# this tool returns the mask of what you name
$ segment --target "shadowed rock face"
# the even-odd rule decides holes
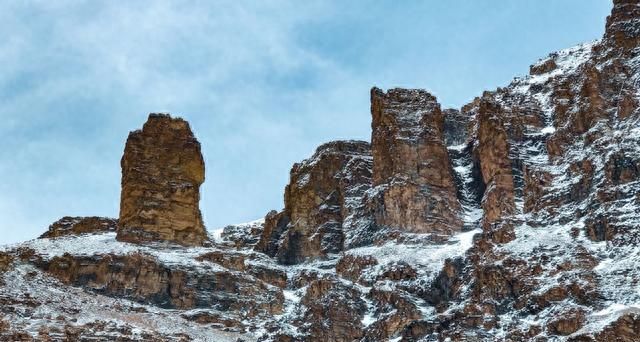
[[[264,228],[260,242],[256,246],[256,250],[277,258],[280,263],[292,264],[301,262],[308,258],[321,257],[329,253],[337,253],[343,249],[346,232],[350,227],[344,223],[347,218],[357,214],[355,205],[370,187],[371,167],[370,147],[368,143],[357,141],[338,141],[321,145],[312,157],[292,167],[290,181],[285,190],[285,210],[279,213],[273,211],[266,216]]]
[[[371,92],[372,132],[373,184],[376,188],[375,204],[375,222],[379,225],[417,233],[450,233],[461,230],[462,222],[458,217],[460,205],[456,196],[456,188],[447,150],[444,141],[444,116],[435,97],[423,90],[393,89],[386,92],[374,87]]]
[[[222,269],[217,271],[201,272],[188,267],[174,268],[163,264],[154,258],[145,254],[113,255],[103,255],[86,257],[66,255],[40,263],[40,267],[66,284],[85,287],[90,290],[110,296],[126,298],[143,303],[149,303],[160,307],[185,309],[194,308],[215,308],[222,311],[236,311],[245,310],[249,315],[268,314],[279,314],[282,310],[282,291],[251,276]],[[198,257],[198,260],[222,263],[233,268],[234,260],[230,265],[214,258],[209,254]]]
[[[201,245],[208,239],[199,208],[199,187],[204,182],[205,174],[204,163],[199,144],[186,121],[163,114],[151,114],[143,129],[130,133],[121,162],[122,170],[122,187],[118,235],[118,240],[137,243],[153,241],[162,241],[191,246]]]
[[[501,109],[499,105],[489,100],[481,100],[478,111],[478,142],[474,152],[479,163],[483,182],[486,188],[482,202],[483,215],[482,224],[484,230],[496,232],[496,241],[507,242],[513,238],[510,225],[507,219],[515,213],[514,190],[514,179],[512,173],[512,162],[509,156],[509,150],[508,137],[501,120]]]

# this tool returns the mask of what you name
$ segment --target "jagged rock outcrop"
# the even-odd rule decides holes
[[[378,265],[378,261],[372,256],[356,256],[348,254],[341,258],[336,264],[336,273],[341,277],[349,280],[355,283],[359,283],[364,280],[362,280],[363,271],[372,266]]]
[[[392,89],[386,92],[374,87],[371,92],[373,176],[374,194],[372,208],[376,223],[381,226],[396,228],[409,232],[420,233],[440,233],[449,234],[461,230],[462,222],[459,217],[460,209],[453,174],[444,140],[444,116],[435,97],[423,90]]]
[[[306,308],[300,322],[303,327],[303,332],[306,336],[303,340],[318,341],[328,341],[345,342],[359,340],[363,335],[363,328],[362,323],[363,315],[366,309],[366,304],[357,288],[344,285],[338,281],[329,279],[320,279],[309,284],[306,293],[300,301]]]
[[[631,49],[637,47],[640,42],[640,8],[636,0],[613,0],[614,6],[611,15],[607,18],[605,38],[614,42],[616,46],[625,49]]]
[[[199,144],[185,120],[164,114],[151,114],[142,129],[129,134],[121,162],[122,170],[122,185],[118,237],[122,241],[141,243],[153,241],[171,242],[183,245],[201,245],[208,239],[199,208],[199,187],[204,182],[205,174],[204,163]]]
[[[204,273],[194,269],[170,267],[150,256],[142,254],[118,255],[106,255],[85,257],[66,254],[41,263],[41,268],[65,283],[85,287],[99,293],[122,298],[127,298],[140,303],[151,304],[165,308],[177,308],[181,309],[204,308],[222,311],[243,312],[248,318],[258,315],[277,314],[282,311],[283,296],[281,292],[252,277],[222,269],[211,269]],[[232,270],[238,265],[238,261],[228,261],[216,260],[215,255],[209,254],[197,258],[201,261],[208,261],[213,258],[215,263],[224,264]]]
[[[607,326],[601,331],[593,333],[583,333],[569,339],[572,342],[593,342],[600,341],[633,342],[638,339],[638,334],[640,331],[640,314],[636,313],[629,313],[623,315]]]
[[[354,215],[362,215],[357,211],[360,206],[358,201],[371,186],[371,162],[370,147],[368,143],[357,141],[337,141],[320,146],[311,158],[293,166],[290,176],[290,181],[285,190],[285,210],[279,213],[274,211],[266,216],[261,238],[255,249],[277,258],[279,262],[286,264],[295,264],[310,258],[315,258],[342,251],[350,229],[355,229],[351,224],[354,220]]]
[[[414,321],[422,317],[419,307],[402,291],[393,291],[386,289],[373,288],[369,293],[369,297],[375,308],[372,314],[377,319],[366,329],[364,341],[374,341],[387,340],[401,332],[404,327]]]
[[[326,143],[312,157],[293,167],[285,195],[285,210],[270,212],[263,221],[226,227],[214,247],[184,248],[170,244],[132,244],[115,241],[112,220],[66,218],[55,224],[42,238],[0,250],[0,340],[42,339],[207,340],[215,328],[235,332],[234,339],[289,342],[298,341],[636,341],[640,335],[640,268],[640,48],[640,6],[635,1],[616,0],[602,40],[557,52],[531,66],[529,75],[479,97],[459,110],[441,109],[433,96],[423,90],[372,90],[372,145],[353,141]],[[152,152],[144,153],[144,175],[163,177],[159,185],[183,174],[184,163],[155,165]],[[194,241],[175,241],[150,230],[159,227],[167,234],[167,225],[148,225],[149,241],[169,241],[189,245]],[[194,146],[188,144],[187,164],[197,159]],[[189,191],[190,208],[197,208],[197,196]],[[163,116],[154,118],[170,125],[175,121]],[[159,129],[147,138],[164,136],[165,130]],[[172,164],[171,172],[156,169]],[[144,151],[151,146],[131,143]],[[135,181],[140,190],[149,184]],[[179,137],[190,136],[181,127]],[[144,198],[137,204],[151,205]],[[90,318],[109,317],[108,321]]]
[[[224,228],[220,235],[223,241],[229,242],[233,246],[236,248],[253,248],[260,241],[264,228],[265,223],[262,219],[258,221],[236,225],[229,225]]]
[[[489,100],[482,99],[478,105],[477,116],[478,128],[477,135],[477,146],[474,151],[475,158],[479,163],[485,191],[482,201],[483,214],[482,223],[483,229],[490,231],[497,242],[507,242],[513,239],[512,229],[508,220],[515,212],[515,197],[514,180],[512,172],[512,162],[509,155],[508,137],[500,118],[501,110],[499,105]]]
[[[102,217],[64,217],[49,226],[48,231],[41,235],[40,238],[53,238],[62,236],[106,232],[116,232],[118,220],[114,219]]]
[[[408,340],[424,338],[438,334],[439,338],[488,340],[495,338],[488,330],[498,327],[505,332],[505,340],[624,340],[640,332],[633,331],[635,322],[626,315],[627,311],[636,312],[638,296],[629,291],[633,286],[626,278],[637,275],[637,249],[628,247],[638,242],[638,159],[638,77],[639,71],[637,43],[640,31],[636,29],[640,14],[636,1],[614,1],[614,10],[608,21],[605,39],[555,53],[531,67],[531,76],[516,79],[509,86],[487,93],[462,109],[472,119],[474,127],[469,131],[473,142],[473,157],[481,168],[484,186],[482,232],[462,261],[463,266],[441,274],[438,278],[451,285],[452,292],[435,295],[453,303],[443,307],[463,306],[426,321],[417,321],[408,325],[403,334]],[[620,322],[604,328],[595,323],[603,317],[602,309]],[[535,319],[537,324],[512,324],[514,316],[519,320]],[[619,309],[610,306],[614,301]]]

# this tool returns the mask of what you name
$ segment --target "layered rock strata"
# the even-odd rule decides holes
[[[459,217],[460,211],[460,204],[456,195],[456,188],[444,137],[444,115],[435,97],[423,90],[390,89],[387,93],[374,87],[371,92],[373,176],[373,184],[375,188],[374,210],[375,222],[380,226],[398,228],[404,231],[418,233],[438,233],[449,234],[461,230],[462,222]]]
[[[118,238],[121,241],[140,243],[155,241],[170,242],[188,246],[201,245],[207,240],[207,234],[203,223],[199,206],[200,193],[199,189],[205,178],[204,162],[200,149],[200,144],[194,136],[188,123],[182,119],[163,114],[151,114],[141,130],[134,131],[129,134],[121,162],[122,170],[122,183]]]
[[[100,217],[64,217],[52,224],[46,232],[39,237],[42,238],[54,238],[63,236],[85,234],[116,231],[117,227],[117,220],[115,219]]]
[[[337,141],[320,146],[312,157],[292,167],[290,175],[290,181],[285,190],[285,209],[281,212],[271,212],[266,216],[262,236],[255,249],[274,257],[280,262],[286,264],[298,263],[310,258],[316,258],[343,250],[345,239],[354,215],[359,215],[358,209],[359,205],[358,201],[371,186],[371,164],[370,147],[368,143],[357,141]]]

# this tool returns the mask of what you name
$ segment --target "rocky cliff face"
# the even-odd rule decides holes
[[[202,245],[208,238],[203,224],[199,207],[199,187],[204,181],[204,163],[199,144],[186,121],[163,114],[151,114],[142,130],[131,132],[127,140],[121,163],[122,169],[122,184],[118,238],[122,241],[135,242],[164,241],[187,245]]]
[[[41,235],[40,238],[53,238],[70,235],[75,235],[108,232],[115,232],[117,228],[117,220],[109,218],[99,217],[65,217],[53,223],[49,228],[48,231]]]
[[[276,258],[280,262],[286,264],[298,263],[310,258],[315,258],[342,251],[347,238],[352,235],[354,216],[361,215],[358,201],[371,186],[371,152],[369,143],[356,141],[337,141],[320,146],[311,158],[293,166],[290,176],[290,181],[285,190],[285,210],[279,213],[273,212],[267,215],[263,232],[256,249]]]
[[[396,228],[411,232],[422,233],[435,232],[449,234],[461,230],[462,222],[459,218],[460,207],[456,194],[454,179],[444,138],[444,116],[434,96],[422,90],[413,90],[393,89],[385,93],[375,87],[371,92],[373,172],[373,184],[376,188],[374,220],[378,225]]]
[[[294,165],[285,192],[285,210],[270,212],[263,221],[225,227],[214,247],[202,245],[206,238],[198,210],[198,186],[203,182],[203,168],[199,147],[185,121],[152,115],[142,131],[131,133],[123,159],[123,205],[116,240],[115,219],[63,217],[40,238],[0,250],[0,338],[11,340],[124,340],[379,341],[636,341],[640,335],[640,247],[640,56],[640,5],[631,0],[616,0],[603,39],[555,53],[531,66],[530,74],[496,90],[486,93],[459,109],[441,109],[434,96],[422,90],[371,90],[372,142],[340,141],[322,145],[311,158]]]

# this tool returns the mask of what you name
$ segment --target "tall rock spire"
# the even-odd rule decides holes
[[[449,233],[462,229],[462,223],[458,216],[460,205],[456,196],[456,189],[447,149],[444,142],[444,116],[435,97],[423,90],[393,89],[386,92],[374,87],[371,92],[373,175],[373,183],[380,191],[374,215],[377,224],[417,233]]]
[[[206,241],[207,236],[199,208],[199,187],[204,182],[205,174],[204,162],[200,149],[200,145],[194,136],[189,125],[185,120],[164,114],[151,114],[142,129],[130,133],[121,162],[122,170],[122,185],[119,224],[117,236],[118,240],[138,243],[153,241],[162,241],[176,243],[183,245],[201,245]]]

